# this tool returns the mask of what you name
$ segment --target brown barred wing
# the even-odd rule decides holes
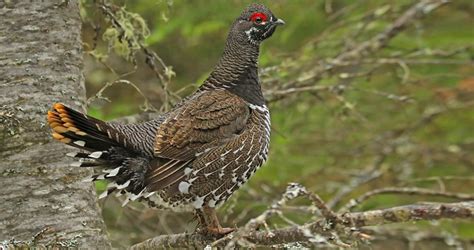
[[[160,126],[157,133],[155,148],[155,156],[162,158],[172,159],[186,161],[195,158],[197,153],[199,152],[209,144],[221,144],[230,137],[240,133],[245,126],[249,117],[250,110],[245,101],[239,97],[225,90],[217,90],[215,91],[203,92],[194,98],[189,100],[187,104],[172,112],[164,122]]]

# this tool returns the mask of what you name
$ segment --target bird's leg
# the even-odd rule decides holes
[[[204,206],[202,209],[197,211],[197,215],[201,228],[201,232],[205,234],[209,234],[215,236],[223,236],[235,230],[232,228],[223,228],[220,224],[215,209],[207,206]]]
[[[203,211],[206,216],[208,220],[207,229],[208,232],[215,235],[225,235],[235,230],[232,228],[225,228],[221,227],[221,226],[218,219],[215,208],[207,207],[209,206],[204,206]]]
[[[202,228],[205,228],[207,224],[206,220],[205,215],[201,209],[196,209],[195,212],[195,217],[198,221],[198,230],[202,230]]]

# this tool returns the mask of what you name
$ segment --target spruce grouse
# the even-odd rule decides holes
[[[53,131],[52,136],[59,141],[84,151],[67,155],[80,159],[73,166],[88,167],[101,167],[102,173],[91,176],[88,180],[92,181],[104,179],[108,181],[107,189],[99,198],[115,193],[127,195],[124,204],[131,200],[139,200],[155,207],[183,211],[195,211],[202,231],[213,234],[224,234],[233,230],[221,227],[216,216],[215,208],[227,200],[238,188],[244,184],[267,159],[270,136],[270,115],[263,96],[258,75],[258,60],[260,43],[271,36],[278,25],[283,25],[284,21],[275,17],[267,7],[259,4],[252,4],[234,21],[229,32],[223,54],[212,72],[200,88],[158,119],[138,124],[120,124],[101,121],[74,110],[57,102],[48,113],[47,120]]]

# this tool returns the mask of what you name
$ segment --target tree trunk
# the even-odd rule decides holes
[[[46,112],[54,102],[63,102],[76,107],[83,105],[85,97],[84,78],[81,72],[82,62],[81,24],[78,1],[8,1],[0,3],[0,170],[0,241],[13,239],[24,241],[28,244],[37,244],[52,246],[56,244],[85,247],[111,248],[97,201],[93,185],[80,180],[91,174],[91,170],[68,167],[70,160],[65,157],[66,152],[73,150],[51,139],[50,130],[46,125]]]

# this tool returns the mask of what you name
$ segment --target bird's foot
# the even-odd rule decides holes
[[[215,237],[219,238],[224,236],[236,230],[234,228],[230,228],[216,227],[208,226],[198,230],[199,233],[204,235],[206,236]]]
[[[220,224],[218,219],[214,208],[206,207],[201,210],[196,210],[196,216],[199,222],[199,226],[198,227],[197,232],[203,235],[207,236],[220,238],[234,231],[234,228],[223,228]]]
[[[226,235],[234,231],[236,230],[234,228],[230,228],[216,227],[218,228],[207,227],[207,231],[213,234],[218,235]]]

